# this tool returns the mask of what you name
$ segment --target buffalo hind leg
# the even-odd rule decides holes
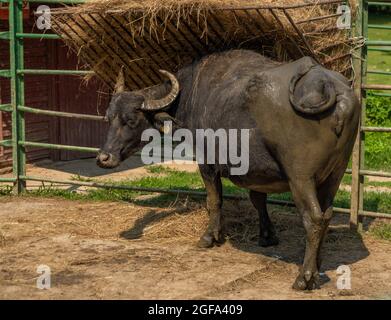
[[[306,233],[306,245],[303,265],[297,278],[293,285],[293,288],[299,290],[310,290],[319,288],[319,257],[320,249],[332,215],[332,210],[322,211],[318,200],[317,193],[313,179],[308,179],[306,180],[295,180],[290,182],[290,186],[293,198],[298,209],[302,216],[304,226]]]
[[[318,198],[320,205],[320,207],[325,216],[330,220],[333,215],[333,201],[338,190],[341,181],[345,172],[346,164],[344,165],[334,171],[330,175],[326,180],[318,189]],[[318,257],[317,261],[318,267],[319,269],[321,265],[321,245],[318,251]],[[327,229],[323,235],[321,242],[323,243],[327,233]]]
[[[259,245],[263,247],[273,246],[274,245],[278,245],[279,241],[276,235],[275,230],[267,212],[267,204],[266,202],[267,198],[267,194],[254,191],[250,191],[249,196],[250,194],[250,199],[252,203],[257,210],[259,215],[259,225],[260,229],[259,234]]]
[[[216,243],[220,243],[222,236],[221,216],[222,206],[222,186],[220,174],[216,170],[213,166],[209,165],[200,165],[199,168],[206,188],[207,194],[207,208],[209,215],[209,221],[207,229],[203,235],[200,239],[198,243],[198,247],[204,248],[208,248],[212,247]]]

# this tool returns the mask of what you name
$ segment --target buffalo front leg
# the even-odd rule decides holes
[[[221,216],[222,206],[222,186],[220,174],[216,171],[214,167],[209,165],[200,165],[200,171],[206,188],[207,194],[207,208],[209,215],[209,221],[208,226],[202,237],[199,239],[198,246],[202,248],[208,248],[212,247],[216,243],[220,243],[222,236]]]
[[[275,230],[267,212],[267,204],[266,202],[267,198],[267,194],[254,191],[250,191],[249,196],[250,194],[250,199],[252,203],[257,210],[259,215],[259,229],[260,227],[259,236],[259,246],[266,247],[276,245],[280,242],[279,241],[276,235]]]
[[[311,178],[307,180],[298,180],[290,182],[290,186],[293,198],[298,209],[302,216],[304,226],[306,233],[306,244],[304,260],[300,273],[293,285],[293,288],[299,290],[310,290],[319,288],[319,260],[320,249],[332,215],[332,211],[327,210],[323,213],[320,207],[314,182]]]

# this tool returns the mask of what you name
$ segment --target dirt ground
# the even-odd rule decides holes
[[[203,204],[179,199],[166,208],[146,207],[129,203],[85,202],[23,197],[19,198],[0,197],[0,299],[7,299],[250,299],[391,299],[391,242],[379,240],[366,233],[359,235],[351,233],[347,226],[346,216],[336,216],[324,247],[322,289],[311,292],[296,292],[291,287],[302,259],[304,247],[304,232],[298,215],[281,208],[269,207],[280,238],[280,245],[270,248],[259,248],[256,243],[257,225],[256,213],[247,201],[237,202],[224,202],[224,225],[227,240],[222,246],[209,249],[198,249],[195,245],[206,224],[207,214]],[[336,270],[339,265],[347,265],[351,268],[352,289],[340,291],[336,287],[337,275]],[[38,265],[48,265],[51,270],[51,290],[41,290],[36,287]],[[367,220],[367,227],[375,222]]]

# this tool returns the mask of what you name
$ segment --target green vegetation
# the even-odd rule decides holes
[[[7,185],[0,185],[0,196],[5,196],[10,195],[12,191],[12,187],[11,187]]]
[[[391,133],[367,132],[365,138],[365,167],[371,169],[382,169],[387,171],[391,170]],[[366,111],[367,116],[366,123],[367,126],[374,126],[391,127],[391,98],[374,96],[369,93],[367,98]],[[390,63],[391,65],[391,58]]]
[[[391,72],[391,52],[386,52],[368,51],[368,63],[369,61],[368,69],[376,71],[386,71]],[[369,16],[369,23],[377,25],[391,26],[391,13],[386,14],[384,13],[371,13]],[[376,29],[368,29],[368,38],[371,40],[378,40],[391,41],[391,34],[390,30]],[[369,74],[368,77],[368,83],[381,84],[379,83],[387,84],[391,84],[391,76],[387,75],[381,75]],[[386,47],[378,47],[381,48],[388,48]]]
[[[387,240],[391,241],[391,224],[389,223],[379,223],[370,228],[370,234],[371,234],[380,239]]]
[[[369,169],[391,171],[391,135],[388,133],[366,133],[365,142],[365,167]],[[383,97],[375,96],[369,92],[368,94],[366,108],[366,126],[376,126],[391,127],[391,97]],[[368,51],[368,70],[379,71],[384,71],[391,72],[391,52],[384,52]],[[377,25],[391,26],[391,13],[383,13],[379,12],[374,12],[369,15],[370,19],[369,23]],[[369,29],[369,35],[368,36],[370,40],[391,40],[391,30]],[[382,75],[368,74],[368,83],[377,84],[391,84],[391,75]]]

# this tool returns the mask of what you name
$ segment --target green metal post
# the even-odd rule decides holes
[[[363,211],[364,199],[364,186],[365,176],[361,173],[365,168],[365,131],[360,129],[360,141],[361,145],[360,152],[359,172],[360,176],[359,183],[359,212]],[[368,46],[366,45],[362,48],[361,81],[362,85],[367,84],[368,55]],[[369,9],[368,0],[363,0],[363,20],[362,31],[364,39],[368,39],[368,28],[369,20],[368,22]],[[360,127],[364,127],[366,120],[366,106],[367,90],[361,90],[361,116]],[[357,228],[360,231],[362,231],[363,225],[363,217],[359,216]]]
[[[17,141],[25,139],[25,124],[23,112],[19,111],[17,107],[19,105],[24,105],[24,76],[16,71],[24,68],[24,62],[23,39],[15,37],[17,33],[23,33],[23,16],[22,1],[14,0],[9,0],[9,20],[10,42],[10,62],[11,84],[12,127],[13,151],[12,155],[13,161],[13,174],[15,179],[14,186],[14,193],[19,194],[25,190],[25,181],[20,179],[20,176],[25,176],[25,170],[26,156],[24,146],[20,146]]]
[[[360,230],[362,227],[362,220],[359,214],[359,212],[363,210],[363,190],[364,176],[360,174],[360,170],[363,166],[364,162],[364,144],[365,132],[359,129],[358,132],[353,151],[352,158],[352,173],[350,221],[350,226],[352,230]],[[361,105],[360,127],[364,126],[365,118],[365,98],[363,94],[362,84],[364,83],[366,74],[366,67],[367,53],[366,46],[359,48],[354,59],[355,80],[354,87],[355,93],[359,98]],[[357,13],[357,17],[355,27],[355,35],[358,37],[367,37],[368,11],[368,4],[366,0],[360,0]]]

